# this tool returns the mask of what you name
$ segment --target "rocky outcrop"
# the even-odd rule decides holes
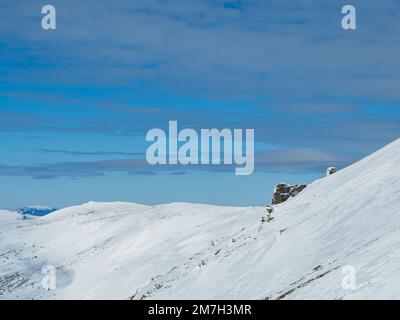
[[[291,185],[284,183],[280,183],[275,186],[274,193],[273,195],[271,204],[274,205],[284,202],[290,198],[295,196],[303,190],[306,186],[307,185]]]
[[[326,176],[328,176],[334,174],[336,171],[337,173],[337,168],[335,167],[328,167],[326,171]]]

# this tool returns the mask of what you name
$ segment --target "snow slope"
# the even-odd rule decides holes
[[[15,221],[23,218],[23,216],[22,215],[12,211],[4,210],[0,210],[0,220],[2,224],[2,225],[6,223],[15,222]]]
[[[238,208],[180,203],[152,206],[124,203],[89,203],[57,211],[47,216],[31,220],[10,219],[8,214],[0,214],[0,298],[74,299],[202,299],[343,299],[400,298],[400,139],[372,155],[328,177],[315,181],[297,196],[275,207],[271,215],[273,219],[263,219],[267,215],[265,207]],[[40,285],[44,276],[41,271],[46,264],[56,267],[57,285],[56,290],[46,290]],[[349,270],[355,270],[355,288],[341,285]]]

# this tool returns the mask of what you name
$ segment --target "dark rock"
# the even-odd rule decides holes
[[[291,185],[284,183],[280,183],[275,186],[274,193],[272,199],[272,205],[275,205],[284,202],[290,198],[295,196],[303,190],[306,186],[307,185]]]
[[[326,171],[326,176],[328,176],[334,174],[336,171],[337,173],[337,168],[335,167],[328,167]]]

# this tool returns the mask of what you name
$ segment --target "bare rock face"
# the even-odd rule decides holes
[[[328,167],[326,171],[326,176],[328,176],[334,174],[336,171],[337,173],[337,168],[335,167]]]
[[[280,183],[275,186],[274,193],[272,199],[272,205],[275,205],[284,202],[290,198],[295,196],[303,190],[307,185],[291,185],[284,183]]]

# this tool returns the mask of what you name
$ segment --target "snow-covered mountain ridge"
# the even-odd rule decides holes
[[[117,299],[303,299],[323,299],[400,298],[400,170],[400,139],[366,158],[332,175],[313,182],[294,198],[276,206],[268,220],[265,207],[223,207],[183,203],[149,206],[127,203],[89,203],[60,210],[46,216],[31,220],[24,220],[0,212],[0,298]],[[41,285],[44,275],[41,271],[45,265],[55,266],[57,285],[55,290],[45,290]],[[349,288],[342,285],[349,266],[355,271],[355,288]]]

